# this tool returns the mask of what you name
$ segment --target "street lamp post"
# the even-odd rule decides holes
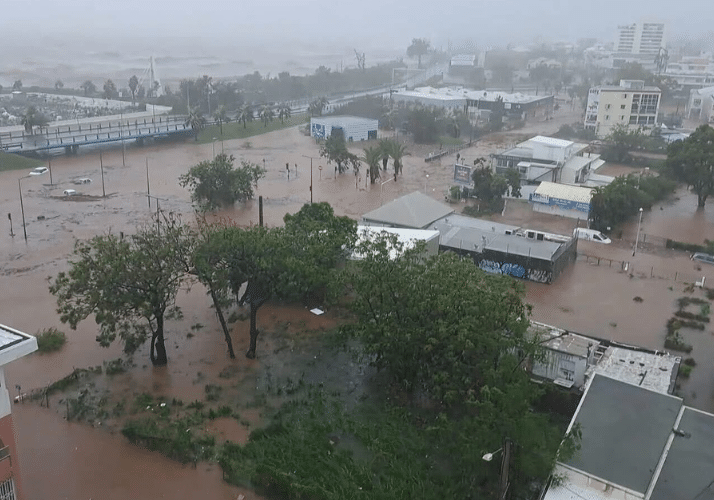
[[[302,155],[302,157],[309,158],[311,162],[310,164],[311,170],[310,169],[311,174],[310,179],[310,202],[312,205],[313,201],[313,157],[305,155]],[[320,173],[320,177],[322,168],[321,166],[319,167]]]
[[[214,137],[212,139],[212,156],[214,160],[215,158],[215,142],[217,139],[218,138]]]
[[[641,225],[643,212],[643,208],[641,206],[639,209],[639,218],[638,222],[636,240],[632,255],[635,256],[637,250],[639,239]]]
[[[426,174],[425,187],[425,194],[427,194],[428,190],[428,184],[429,174]]]
[[[383,202],[383,197],[382,199],[383,191],[383,185],[393,180],[393,177],[389,177],[387,180],[380,183],[380,206],[382,206]]]
[[[24,208],[21,186],[21,180],[27,178],[27,176],[18,179],[18,183],[20,199],[21,208],[22,222],[24,238],[26,243],[27,243],[27,236],[25,219]]]

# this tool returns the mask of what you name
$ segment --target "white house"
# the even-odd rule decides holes
[[[704,88],[691,90],[687,108],[687,118],[697,120],[708,123],[714,122],[714,86]]]
[[[563,216],[577,219],[588,220],[593,189],[569,185],[546,182],[541,182],[529,199],[534,211],[544,213]]]
[[[311,136],[317,139],[325,139],[331,136],[332,132],[337,129],[341,129],[344,134],[345,140],[349,142],[356,141],[363,141],[377,138],[378,124],[378,120],[364,118],[351,116],[331,116],[327,117],[315,117],[311,118]]]

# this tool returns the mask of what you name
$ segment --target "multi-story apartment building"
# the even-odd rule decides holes
[[[16,449],[15,438],[11,409],[10,395],[4,375],[4,366],[9,363],[38,349],[36,338],[0,324],[0,500],[21,500],[25,498],[22,493],[19,469],[19,463]]]
[[[647,69],[653,69],[656,65],[656,59],[661,50],[666,48],[666,24],[657,22],[640,22],[618,27],[618,37],[615,44],[615,50],[612,55],[614,68],[620,67],[627,63],[637,62]]]
[[[666,47],[666,27],[664,23],[644,22],[618,26],[619,34],[616,47],[616,52],[628,54],[650,54],[654,55],[658,54],[660,49]]]
[[[658,87],[645,86],[643,80],[621,80],[618,86],[600,86],[591,88],[589,92],[584,127],[593,130],[599,138],[608,136],[616,125],[623,125],[632,130],[640,129],[645,130],[654,128],[657,124],[657,119],[661,97],[661,91]]]

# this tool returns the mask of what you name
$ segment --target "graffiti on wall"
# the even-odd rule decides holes
[[[492,260],[484,259],[479,262],[479,267],[486,272],[493,274],[506,274],[517,278],[526,279],[537,282],[546,283],[550,282],[551,277],[551,273],[548,271],[540,269],[527,269],[522,265],[514,263],[502,263]]]

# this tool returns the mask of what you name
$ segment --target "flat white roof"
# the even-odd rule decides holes
[[[535,194],[548,197],[584,203],[590,203],[593,189],[563,184],[560,184],[544,181],[535,189]]]
[[[26,334],[7,326],[0,324],[0,366],[4,365],[37,350],[37,342],[34,336]]]
[[[586,374],[590,378],[596,373],[601,374],[620,381],[639,386],[664,394],[669,394],[676,376],[675,369],[681,362],[681,358],[664,352],[656,354],[612,346],[607,348],[603,356],[598,363],[587,370]]]
[[[573,145],[575,142],[567,140],[538,135],[530,139],[529,141],[536,143],[542,144],[553,147],[562,148],[566,148]]]

